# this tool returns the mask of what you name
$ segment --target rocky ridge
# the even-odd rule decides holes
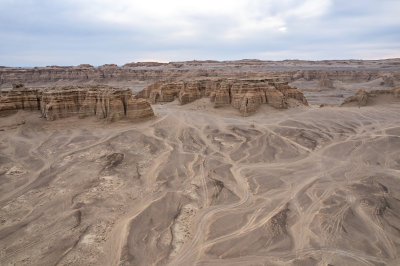
[[[308,105],[307,101],[303,94],[297,88],[289,86],[287,82],[280,81],[279,78],[270,78],[266,79],[206,79],[158,82],[154,83],[137,94],[136,97],[150,99],[151,103],[170,102],[177,98],[181,104],[186,104],[203,97],[209,97],[214,104],[214,107],[218,107],[230,105],[239,110],[242,115],[245,116],[255,113],[261,104],[268,104],[279,109],[285,109],[292,105]]]
[[[394,85],[400,81],[400,59],[388,59],[386,60],[346,60],[312,61],[289,60],[281,61],[244,60],[232,61],[193,61],[162,63],[156,62],[144,62],[130,63],[120,66],[113,64],[108,64],[97,67],[86,64],[75,66],[53,66],[28,68],[6,67],[0,67],[0,88],[10,88],[13,83],[20,82],[27,84],[28,86],[43,87],[86,83],[91,84],[111,84],[115,86],[132,86],[136,83],[147,83],[142,88],[157,81],[169,79],[189,79],[205,77],[233,78],[261,78],[267,76],[279,76],[287,82],[303,79],[307,81],[314,80],[320,80],[324,82],[328,80],[335,80],[345,82],[366,82],[382,77],[384,85]]]
[[[80,86],[69,86],[55,87],[44,89],[36,89],[26,88],[21,84],[15,84],[12,90],[0,93],[0,113],[5,114],[12,113],[18,110],[40,110],[43,117],[48,120],[54,120],[74,116],[81,118],[91,116],[95,116],[99,119],[104,119],[108,121],[116,121],[122,119],[133,119],[149,117],[154,115],[153,111],[149,103],[143,99],[135,99],[132,94],[132,91],[128,89],[120,89],[102,85]]]

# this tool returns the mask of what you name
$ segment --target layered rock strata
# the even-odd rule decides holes
[[[146,88],[142,91],[138,93],[137,97],[149,98],[152,103],[165,102],[173,101],[177,97],[182,105],[203,97],[209,97],[214,104],[214,107],[218,107],[230,105],[237,109],[245,116],[255,113],[261,104],[268,104],[278,109],[286,108],[290,105],[288,101],[289,99],[303,105],[308,105],[305,97],[297,88],[291,87],[285,82],[280,82],[270,77],[270,79],[206,79],[186,81],[174,81],[158,82]]]
[[[362,88],[356,94],[345,99],[343,103],[342,102],[342,106],[347,106],[356,105],[360,107],[361,106],[365,106],[376,103],[379,99],[400,101],[400,85],[389,90],[373,90],[369,91],[369,92]]]
[[[396,85],[400,80],[400,59],[389,59],[387,60],[343,60],[321,61],[302,61],[296,60],[274,61],[247,60],[231,61],[196,61],[161,63],[155,62],[146,62],[130,63],[120,67],[113,64],[109,64],[97,67],[86,64],[75,66],[55,66],[26,68],[4,67],[0,66],[0,88],[11,88],[11,83],[22,82],[31,86],[49,87],[60,83],[69,85],[86,83],[95,84],[123,84],[139,82],[155,82],[160,80],[181,78],[190,79],[208,77],[233,78],[261,78],[266,75],[271,76],[279,75],[284,81],[290,82],[301,79],[308,81],[317,80],[331,80],[345,82],[367,82],[381,78],[382,85],[389,86]]]
[[[95,85],[97,86],[72,86],[54,87],[46,89],[29,89],[17,84],[11,91],[0,93],[0,113],[9,113],[19,109],[28,110],[40,110],[43,117],[49,120],[54,120],[74,116],[81,118],[92,116],[109,121],[116,121],[122,119],[133,119],[149,117],[154,115],[153,111],[149,103],[143,99],[135,99],[130,89],[120,89],[107,86]]]
[[[37,89],[29,89],[24,87],[23,84],[14,84],[12,90],[8,91],[0,91],[0,113],[4,114],[8,114],[14,111],[20,109],[33,111],[31,110],[40,110],[40,100],[39,93]]]
[[[332,80],[328,78],[324,78],[320,80],[318,84],[320,87],[327,88],[334,88],[334,84]]]

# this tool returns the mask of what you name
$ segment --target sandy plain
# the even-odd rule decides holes
[[[71,118],[50,122],[41,119],[39,113],[20,111],[12,116],[1,117],[0,136],[0,265],[306,265],[400,265],[400,103],[387,102],[365,107],[331,107],[319,108],[315,105],[279,111],[265,105],[254,116],[243,118],[232,108],[214,109],[206,98],[181,107],[177,102],[153,106],[156,118],[131,123],[122,121],[110,124],[88,119],[82,120]]]

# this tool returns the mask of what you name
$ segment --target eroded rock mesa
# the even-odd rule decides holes
[[[24,85],[20,83],[15,83],[17,84],[13,84],[13,89],[9,91],[0,91],[0,113],[4,114],[8,114],[13,112],[13,111],[21,109],[26,110],[40,110],[40,100],[39,93],[37,89],[31,89],[24,87]]]
[[[244,60],[232,61],[214,61],[210,60],[162,63],[156,62],[145,62],[129,63],[119,67],[113,63],[97,67],[86,64],[75,66],[54,66],[27,68],[5,67],[0,65],[0,88],[10,88],[13,83],[19,82],[36,87],[50,87],[54,85],[91,84],[107,84],[119,87],[123,87],[135,85],[139,90],[144,82],[145,86],[157,81],[169,79],[190,79],[207,77],[230,78],[262,78],[266,76],[277,75],[286,81],[291,82],[298,80],[311,81],[315,80],[322,81],[326,85],[330,85],[328,80],[350,83],[359,82],[368,82],[379,78],[383,86],[392,87],[400,82],[399,59],[395,58],[384,60],[336,60],[314,61],[289,60],[279,61]]]
[[[43,117],[49,120],[54,120],[74,116],[81,118],[91,116],[95,116],[100,119],[105,119],[109,121],[116,121],[122,119],[133,119],[151,117],[154,113],[149,103],[143,99],[135,99],[132,94],[132,90],[115,88],[108,86],[99,85],[89,86],[71,86],[55,87],[44,89],[34,89],[26,88],[21,84],[16,84],[11,91],[1,92],[0,99],[0,113],[11,113],[17,110],[40,110]]]
[[[214,107],[218,107],[230,105],[239,110],[242,115],[247,116],[256,112],[261,104],[268,104],[276,108],[283,109],[295,105],[308,105],[307,101],[302,92],[294,87],[290,87],[287,82],[282,82],[278,79],[270,78],[268,79],[205,79],[186,81],[168,81],[155,83],[138,93],[137,98],[148,98],[152,103],[167,102],[171,102],[177,97],[181,104],[186,104],[203,97],[209,97],[214,104]]]

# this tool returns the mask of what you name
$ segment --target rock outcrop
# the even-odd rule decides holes
[[[206,85],[201,83],[203,82],[190,81],[188,82],[184,82],[180,83],[178,87],[179,89],[178,98],[179,96],[179,101],[183,104],[189,103],[200,98],[205,95],[205,91],[206,86],[203,85]]]
[[[381,85],[389,87],[394,87],[395,85],[395,81],[393,77],[394,76],[388,75],[386,75],[382,77],[382,80]]]
[[[359,106],[363,106],[367,105],[368,98],[368,94],[364,88],[361,88],[356,94],[345,99],[342,105],[345,105],[351,103],[355,103]]]
[[[130,89],[122,89],[99,85],[91,86],[71,86],[55,87],[44,89],[29,89],[17,84],[11,91],[5,92],[1,92],[0,105],[0,112],[7,113],[20,109],[29,110],[40,110],[43,117],[49,120],[54,120],[74,116],[81,118],[92,116],[109,121],[116,121],[122,119],[133,119],[149,117],[154,115],[153,111],[149,103],[143,99],[135,99]]]
[[[395,101],[400,101],[400,85],[389,90],[372,90],[369,92],[362,88],[356,94],[345,99],[343,103],[342,102],[342,106],[352,106],[357,105],[358,107],[370,105],[374,104],[379,103],[379,100],[382,100],[386,102]]]
[[[27,110],[40,110],[40,98],[39,93],[37,89],[33,89],[25,88],[23,84],[14,84],[12,91],[0,91],[0,114],[7,114],[11,113],[16,110],[20,109]]]
[[[137,97],[149,98],[152,103],[165,102],[173,101],[177,97],[181,104],[186,104],[203,97],[209,97],[216,107],[231,105],[240,111],[242,115],[246,116],[256,112],[259,106],[266,103],[276,108],[287,108],[289,105],[287,100],[291,99],[307,106],[307,101],[303,94],[296,88],[291,87],[285,82],[280,82],[270,77],[270,79],[203,79],[187,81],[174,81],[158,82],[146,88],[142,91],[138,93]]]
[[[78,66],[53,66],[28,68],[0,67],[0,88],[11,88],[12,83],[21,82],[29,86],[42,87],[50,87],[55,85],[88,84],[111,84],[125,87],[131,84],[145,82],[149,84],[162,80],[173,79],[193,79],[207,77],[230,78],[262,78],[266,76],[278,76],[284,81],[291,82],[299,79],[310,80],[331,80],[345,82],[366,82],[381,78],[382,85],[389,86],[400,83],[400,59],[390,59],[388,60],[348,60],[314,61],[287,60],[283,61],[242,60],[236,61],[224,61],[220,62],[211,60],[201,61],[173,62],[168,63],[148,62],[129,63],[122,66],[111,64],[96,67],[86,64],[82,64]]]
[[[334,85],[332,80],[326,77],[324,78],[323,78],[319,81],[318,85],[321,87],[326,88],[334,88]]]

